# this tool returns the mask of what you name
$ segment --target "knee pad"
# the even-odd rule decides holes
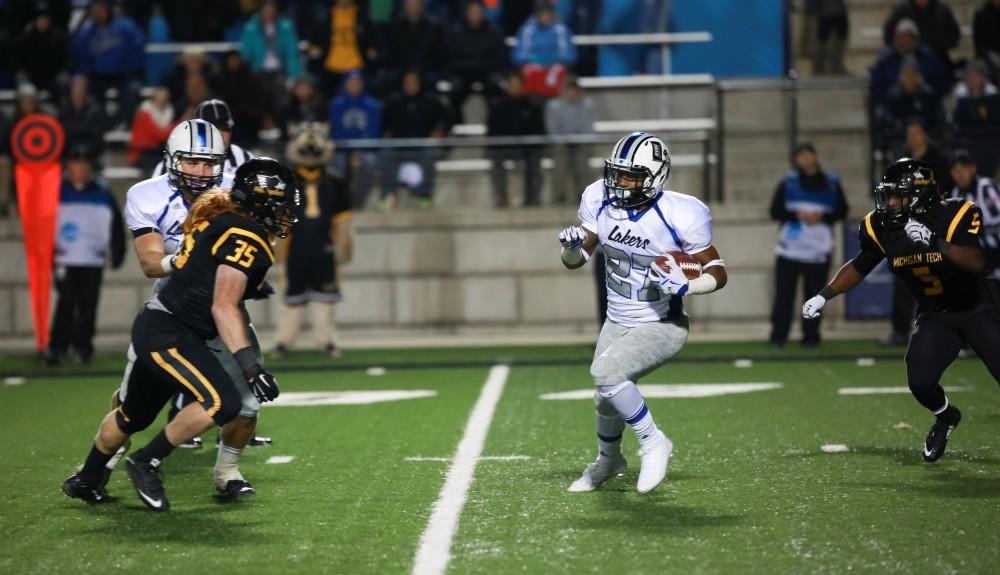
[[[127,417],[119,408],[115,413],[115,417],[116,423],[120,431],[125,434],[130,436],[134,434],[142,431],[148,427],[152,422],[152,420],[146,421],[141,421]]]
[[[591,376],[598,388],[613,387],[630,378],[619,368],[613,365],[611,361],[606,357],[599,357],[591,364]]]

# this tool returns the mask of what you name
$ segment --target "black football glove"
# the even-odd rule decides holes
[[[263,368],[257,361],[256,354],[251,346],[236,351],[233,355],[241,369],[251,390],[259,402],[264,403],[272,401],[278,397],[279,393],[278,385],[274,376]]]
[[[262,368],[260,368],[259,372],[247,380],[255,396],[259,402],[264,403],[272,401],[279,396],[279,390],[277,382],[274,376],[270,373]]]
[[[271,295],[275,294],[275,289],[270,283],[265,280],[260,285],[255,291],[253,295],[252,299],[257,300],[264,300],[268,299]]]

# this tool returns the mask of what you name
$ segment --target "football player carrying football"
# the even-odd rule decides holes
[[[691,196],[663,189],[671,170],[669,151],[662,140],[645,132],[635,132],[618,140],[605,164],[604,177],[585,188],[579,208],[580,226],[568,227],[559,234],[562,263],[571,270],[583,266],[600,242],[606,258],[607,316],[596,346],[591,372],[595,386],[596,422],[598,458],[586,467],[581,477],[568,488],[570,492],[593,491],[610,478],[625,471],[626,462],[621,449],[622,433],[627,422],[635,430],[641,449],[641,465],[637,486],[639,493],[649,492],[664,480],[673,444],[657,427],[637,385],[638,379],[656,369],[680,351],[688,336],[688,318],[683,309],[682,296],[714,292],[726,285],[727,278],[724,264],[712,242],[711,214],[705,204]],[[663,269],[653,263],[659,256],[679,251],[692,255],[702,266],[705,273],[689,281],[673,257],[666,255],[667,266]]]
[[[982,223],[981,209],[965,199],[943,199],[945,191],[939,189],[934,173],[926,163],[904,157],[890,166],[875,190],[876,209],[867,215],[859,227],[860,252],[843,266],[823,290],[804,304],[801,312],[805,318],[816,317],[829,299],[852,289],[885,258],[892,273],[902,277],[918,302],[917,315],[905,358],[909,388],[916,400],[937,417],[923,445],[922,455],[925,462],[934,462],[943,455],[950,435],[961,420],[961,411],[950,403],[939,383],[942,373],[956,357],[964,343],[969,343],[981,358],[995,379],[1000,383],[1000,312],[990,297],[984,277],[986,264],[979,240]]]

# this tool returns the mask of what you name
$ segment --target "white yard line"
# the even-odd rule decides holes
[[[479,457],[479,461],[517,461],[530,460],[532,456],[520,455],[504,455],[500,456],[485,456]],[[416,462],[447,462],[453,459],[449,457],[415,456],[405,457],[405,461]]]
[[[867,395],[890,394],[907,394],[911,393],[909,387],[899,386],[893,387],[853,387],[841,388],[837,391],[839,395]],[[967,387],[955,386],[945,386],[943,391],[954,392],[966,391]]]
[[[474,477],[475,468],[481,454],[494,412],[507,380],[510,369],[508,365],[497,365],[492,368],[466,424],[463,437],[457,448],[444,485],[433,507],[430,519],[421,539],[415,558],[412,573],[416,575],[439,575],[445,573],[450,557],[450,548],[468,492]]]

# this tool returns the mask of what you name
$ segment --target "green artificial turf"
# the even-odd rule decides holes
[[[964,388],[949,395],[965,416],[941,462],[922,464],[918,450],[932,418],[908,395],[842,396],[836,390],[848,386],[906,386],[901,359],[877,359],[873,366],[858,366],[851,356],[879,357],[887,351],[863,342],[830,342],[819,350],[774,350],[758,344],[691,344],[679,359],[645,378],[643,384],[777,382],[779,389],[707,398],[649,398],[654,418],[676,444],[666,484],[644,497],[634,492],[639,463],[635,438],[626,430],[627,473],[593,493],[566,493],[566,488],[596,454],[591,400],[541,401],[540,394],[590,388],[587,346],[368,351],[350,351],[336,361],[301,353],[271,365],[284,391],[433,390],[434,397],[360,405],[264,407],[259,432],[274,437],[274,446],[247,449],[242,468],[259,495],[242,504],[217,503],[211,483],[215,433],[206,433],[204,450],[175,452],[163,465],[173,511],[159,515],[145,510],[120,469],[108,488],[118,501],[95,507],[64,497],[58,487],[86,454],[122,367],[116,357],[99,357],[91,367],[64,366],[51,378],[29,358],[0,359],[0,373],[28,375],[24,384],[0,384],[0,429],[5,440],[0,470],[0,573],[158,572],[185,573],[407,573],[447,473],[455,450],[493,361],[511,361],[513,367],[494,414],[482,455],[520,457],[479,461],[451,548],[450,573],[848,573],[991,573],[1000,565],[1000,390],[978,360],[958,360],[947,370],[943,384]],[[846,444],[847,453],[823,453],[823,444]],[[265,464],[275,454],[295,457],[288,464]],[[364,366],[388,366],[384,376],[367,375]],[[733,358],[754,357],[751,367],[735,367]],[[137,446],[151,437],[152,428],[134,438]]]

